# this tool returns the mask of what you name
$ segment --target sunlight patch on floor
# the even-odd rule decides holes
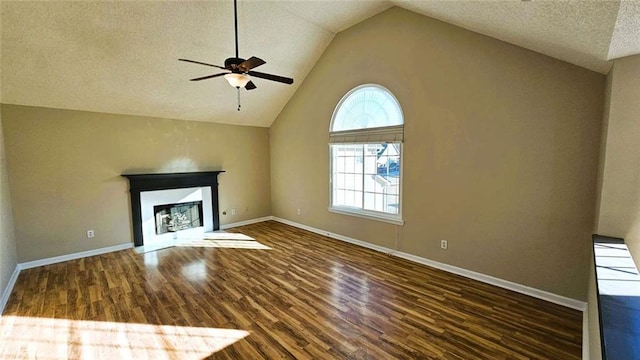
[[[200,237],[182,237],[175,239],[147,244],[134,249],[139,254],[148,253],[172,247],[197,247],[220,248],[246,249],[259,250],[272,250],[269,247],[258,242],[253,238],[241,233],[229,233],[221,231],[205,233]]]
[[[196,240],[181,242],[175,246],[182,247],[198,247],[221,248],[245,249],[260,250],[272,250],[267,246],[262,244],[254,240],[221,240],[204,239],[200,240]]]
[[[212,232],[214,233],[205,233],[203,238],[209,240],[254,240],[255,242],[255,239],[251,237],[244,234],[238,233],[216,232]]]
[[[249,333],[243,330],[229,329],[109,322],[11,316],[5,315],[0,320],[0,359],[108,359],[176,359],[187,360],[204,358],[246,337]]]
[[[215,232],[213,233],[206,233],[203,238],[197,239],[183,239],[175,245],[179,247],[198,247],[221,248],[246,249],[263,250],[272,250],[269,247],[260,243],[251,237],[244,234],[238,233]]]

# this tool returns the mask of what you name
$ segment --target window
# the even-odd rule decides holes
[[[354,88],[343,97],[336,107],[331,122],[329,142],[330,150],[330,211],[371,218],[402,225],[401,208],[401,158],[403,135],[403,115],[398,102],[391,92],[379,85],[368,84]]]

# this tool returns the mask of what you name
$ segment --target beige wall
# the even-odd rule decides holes
[[[223,169],[227,172],[219,176],[221,211],[237,208],[236,215],[221,216],[221,223],[226,224],[270,215],[269,144],[268,129],[207,123],[8,105],[2,105],[2,117],[4,124],[8,169],[11,188],[19,262],[44,258],[132,242],[131,218],[127,180],[119,174],[132,171],[163,172]],[[95,239],[86,239],[86,229],[95,229]]]
[[[608,120],[606,145],[597,232],[602,235],[624,238],[636,263],[640,268],[640,155],[640,120],[640,55],[615,60],[610,74],[611,80],[609,105],[605,116]]]
[[[598,360],[602,360],[602,355],[600,331],[599,310],[598,305],[595,266],[593,258],[593,247],[591,251],[588,292],[588,306],[587,310],[588,324],[588,336],[589,342],[586,347],[589,352],[589,356],[584,359]],[[606,81],[604,103],[604,108],[599,158],[596,194],[596,220],[594,226],[594,234],[598,234],[597,227],[599,221],[599,217],[602,194],[602,188],[604,173],[604,168],[607,140],[609,117],[609,113],[611,101],[612,71],[607,76]]]
[[[0,298],[2,297],[10,279],[17,265],[17,259],[16,244],[14,234],[14,227],[7,170],[5,153],[2,118],[0,113]]]
[[[600,221],[600,213],[604,176],[604,170],[608,133],[609,117],[611,102],[611,91],[612,87],[613,71],[610,71],[606,78],[605,92],[604,96],[603,115],[599,159],[597,176],[596,195],[595,218],[594,231],[593,229],[594,234],[598,234],[598,225]]]
[[[393,249],[398,234],[399,250],[423,257],[580,300],[587,299],[590,239],[594,225],[596,182],[604,96],[605,76],[398,8],[393,8],[338,34],[270,129],[273,215]],[[399,100],[405,115],[403,206],[405,225],[396,229],[394,225],[328,212],[329,185],[327,137],[331,115],[340,98],[352,88],[363,83],[378,83],[390,89]],[[439,239],[449,240],[449,250],[439,250]]]

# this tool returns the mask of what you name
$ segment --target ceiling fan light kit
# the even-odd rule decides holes
[[[246,74],[234,73],[229,73],[224,75],[225,78],[232,87],[239,88],[244,88],[250,80],[249,76],[245,75]]]
[[[238,56],[238,36],[237,13],[237,0],[234,0],[235,46],[235,57],[231,57],[226,59],[223,66],[187,59],[178,59],[178,60],[191,63],[213,67],[228,71],[224,72],[191,79],[189,81],[199,81],[217,77],[223,76],[231,86],[238,89],[243,88],[247,90],[253,90],[257,86],[252,82],[250,77],[254,77],[286,84],[292,84],[294,80],[291,78],[270,74],[253,71],[252,69],[267,63],[263,60],[253,56],[246,60]],[[238,106],[238,111],[240,110],[240,106]]]

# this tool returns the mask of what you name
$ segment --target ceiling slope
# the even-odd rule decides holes
[[[640,1],[636,0],[632,1],[621,1],[612,38],[607,58],[609,60],[637,54],[640,54]]]
[[[232,1],[127,1],[107,2],[85,1],[0,1],[1,102],[13,104],[268,127],[293,95],[337,32],[348,28],[395,5],[602,73],[608,72],[613,58],[640,53],[640,0],[611,1],[589,0],[534,0],[530,1],[438,0],[370,0],[293,0],[271,1],[239,0],[239,49],[241,57],[257,56],[268,62],[257,70],[294,78],[295,82],[290,86],[254,78],[257,89],[249,92],[241,90],[242,111],[237,112],[237,92],[221,78],[191,83],[188,79],[216,73],[215,69],[177,61],[179,57],[221,65],[234,54],[233,7]]]
[[[615,1],[518,1],[419,1],[397,0],[397,4],[405,8],[470,30],[602,73],[608,72],[610,65],[608,59],[609,46],[618,14],[619,2]]]

